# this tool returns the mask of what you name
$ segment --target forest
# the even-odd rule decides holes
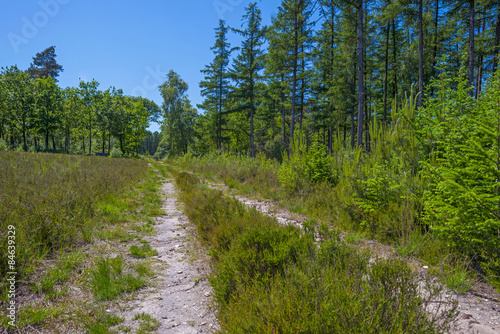
[[[249,5],[241,28],[228,27],[222,19],[216,29],[212,62],[203,69],[204,79],[200,83],[205,102],[198,106],[204,112],[197,114],[188,106],[187,84],[173,71],[166,83],[172,93],[165,97],[163,135],[157,154],[172,157],[189,154],[182,159],[190,168],[215,174],[236,187],[241,182],[257,192],[289,203],[291,207],[347,229],[353,229],[398,246],[407,255],[418,255],[430,262],[445,258],[454,267],[471,268],[498,287],[500,280],[500,107],[498,60],[500,30],[500,6],[494,1],[421,1],[417,3],[402,1],[323,1],[293,0],[282,2],[270,26],[263,26],[257,2]],[[228,34],[242,35],[241,46],[228,44]]]
[[[98,153],[117,156],[129,156],[152,152],[155,135],[146,131],[150,121],[159,121],[160,109],[153,101],[140,97],[125,96],[122,90],[111,87],[103,91],[99,89],[99,83],[95,79],[88,81],[81,80],[78,87],[59,88],[57,78],[63,68],[56,60],[55,47],[51,46],[33,57],[33,62],[26,72],[14,66],[3,68],[0,74],[0,144],[1,148],[20,151],[80,154],[90,154]]]

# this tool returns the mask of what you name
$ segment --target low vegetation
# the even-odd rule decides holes
[[[113,159],[107,158],[9,152],[0,152],[0,164],[3,172],[0,177],[1,199],[0,203],[1,227],[5,232],[8,225],[14,226],[16,231],[17,307],[16,327],[21,331],[33,328],[58,333],[84,330],[89,333],[112,333],[124,320],[109,310],[111,306],[134,294],[138,289],[152,284],[156,269],[149,258],[157,252],[142,238],[155,232],[153,217],[161,213],[161,199],[159,191],[164,170],[162,166],[155,167],[142,160]],[[6,328],[11,328],[5,313],[8,298],[5,292],[5,271],[8,267],[2,262],[1,324]],[[2,234],[1,248],[5,253],[7,248],[6,235]],[[134,245],[138,245],[139,257],[134,257],[130,251]]]
[[[369,150],[347,147],[340,133],[334,139],[331,153],[323,144],[304,135],[292,148],[292,154],[283,153],[282,164],[261,154],[253,159],[241,156],[209,154],[196,158],[188,154],[175,161],[182,167],[202,173],[205,177],[219,179],[243,192],[258,193],[265,198],[277,200],[292,211],[302,213],[350,233],[363,233],[367,236],[393,245],[401,256],[418,258],[434,272],[456,273],[456,268],[468,271],[468,278],[475,277],[500,288],[500,247],[498,235],[500,228],[499,166],[498,162],[500,133],[498,107],[500,102],[498,92],[499,82],[494,80],[480,98],[474,101],[468,96],[464,81],[453,81],[443,72],[433,87],[441,93],[417,112],[414,98],[408,98],[397,113],[393,113],[391,123],[384,125],[373,119],[367,139]],[[455,289],[462,292],[465,288]]]
[[[281,226],[273,219],[245,206],[237,201],[205,186],[197,177],[186,173],[175,173],[177,185],[181,189],[187,215],[196,226],[200,238],[206,243],[213,260],[213,274],[209,277],[214,291],[222,333],[295,333],[299,332],[328,333],[336,332],[385,333],[407,332],[418,333],[443,333],[452,320],[455,313],[454,307],[442,307],[436,298],[440,292],[431,281],[421,281],[402,260],[389,259],[383,260],[374,258],[368,251],[360,251],[350,244],[340,240],[339,233],[324,224],[318,224],[314,220],[305,222],[302,229],[291,226]],[[425,310],[436,310],[430,313]]]

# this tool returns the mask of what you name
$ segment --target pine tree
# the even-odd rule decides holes
[[[291,144],[294,138],[297,98],[300,95],[298,83],[300,79],[300,72],[302,67],[305,68],[305,61],[308,38],[310,38],[311,23],[310,21],[313,14],[313,3],[309,0],[284,0],[279,8],[278,14],[273,20],[273,24],[270,30],[269,39],[276,51],[278,56],[288,55],[284,60],[281,74],[283,83],[286,79],[290,79],[291,99],[290,138]]]
[[[250,120],[250,156],[255,157],[254,144],[254,117],[257,105],[258,85],[263,79],[262,71],[264,67],[265,54],[261,48],[265,41],[265,36],[266,28],[261,28],[261,13],[256,3],[252,3],[246,8],[247,12],[243,17],[247,24],[245,30],[232,29],[236,32],[244,37],[241,48],[241,53],[236,57],[231,73],[236,83],[236,87],[232,95],[242,103],[241,109],[248,111]]]
[[[63,72],[63,67],[56,62],[55,46],[51,46],[40,53],[37,53],[35,57],[33,57],[33,62],[28,70],[28,71],[32,78],[39,78],[50,77],[56,81],[54,82],[58,82],[57,77],[59,76],[59,72]]]
[[[230,90],[230,75],[228,68],[231,50],[230,45],[227,41],[227,36],[228,28],[223,20],[219,20],[219,26],[216,30],[216,40],[215,44],[211,49],[215,56],[214,60],[201,71],[205,76],[203,81],[200,82],[201,93],[205,98],[204,102],[199,107],[206,110],[215,121],[215,138],[217,150],[221,151],[223,142],[223,134],[224,116],[226,104]]]

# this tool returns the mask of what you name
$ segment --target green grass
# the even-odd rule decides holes
[[[39,281],[35,283],[34,291],[41,294],[42,293],[46,295],[50,298],[54,298],[64,294],[65,291],[59,292],[54,290],[55,285],[61,284],[68,280],[71,276],[75,267],[84,261],[84,254],[80,251],[74,251],[63,254],[57,262],[54,267],[45,272]]]
[[[159,321],[148,314],[143,312],[144,313],[136,314],[133,319],[134,320],[139,320],[140,322],[139,329],[138,333],[144,333],[152,331],[159,327],[160,323]]]
[[[262,156],[253,159],[246,157],[210,155],[201,158],[185,157],[171,162],[176,168],[193,171],[204,178],[229,183],[238,191],[251,195],[256,194],[276,201],[278,205],[326,223],[333,228],[349,232],[346,237],[346,241],[357,241],[361,239],[376,239],[382,243],[392,245],[398,254],[404,257],[413,257],[430,266],[439,266],[443,259],[450,256],[455,257],[464,255],[449,245],[448,241],[440,238],[432,229],[422,221],[422,197],[427,185],[418,177],[410,178],[407,173],[399,174],[401,166],[379,161],[374,156],[361,154],[357,159],[353,151],[340,149],[333,155],[332,170],[341,174],[335,183],[324,182],[314,183],[299,180],[301,186],[293,191],[287,191],[280,182],[278,176],[281,165],[275,161],[266,159]],[[476,267],[482,266],[482,273],[475,272],[489,279],[493,286],[500,286],[495,280],[499,280],[497,267],[499,262],[491,258],[483,263],[476,263]],[[475,273],[468,273],[471,278]]]
[[[156,250],[152,249],[149,243],[145,242],[141,247],[136,246],[138,245],[133,245],[130,247],[130,251],[131,255],[137,258],[143,258],[157,255],[158,253]]]
[[[16,270],[19,275],[26,275],[30,273],[35,263],[46,255],[91,238],[98,224],[94,219],[100,211],[105,215],[117,214],[121,207],[117,203],[99,204],[104,200],[137,182],[147,170],[146,161],[118,159],[101,159],[97,157],[70,156],[66,155],[7,152],[0,152],[0,195],[0,230],[5,232],[10,224],[16,229]],[[7,254],[7,234],[2,232],[0,236],[0,253]],[[4,277],[8,269],[6,256],[0,258],[0,277]]]
[[[21,328],[27,326],[40,326],[47,323],[51,321],[58,316],[63,313],[63,307],[47,306],[42,303],[30,303],[21,307],[18,311],[16,323],[16,328]],[[2,327],[7,328],[11,328],[7,323],[8,319],[2,317]]]
[[[103,307],[92,309],[88,312],[94,316],[90,317],[87,315],[81,315],[81,320],[84,324],[84,328],[85,328],[88,334],[105,334],[116,333],[116,331],[110,330],[110,327],[114,326],[123,322],[124,319],[114,314],[106,311]]]
[[[16,254],[19,289],[29,288],[18,305],[19,309],[16,325],[22,332],[28,326],[41,331],[63,330],[93,333],[113,333],[110,328],[123,320],[105,310],[125,293],[137,290],[147,284],[154,272],[150,262],[132,259],[127,254],[128,247],[120,247],[118,243],[130,242],[154,233],[152,216],[162,213],[161,207],[162,201],[160,191],[162,176],[168,176],[164,167],[154,163],[150,168],[145,161],[118,159],[102,159],[90,157],[77,157],[65,155],[0,152],[0,165],[6,173],[0,174],[0,219],[8,216],[16,231]],[[94,242],[102,244],[99,239],[106,240],[106,244],[119,253],[112,259],[105,259],[106,255],[94,247]],[[138,251],[149,256],[155,253],[144,241]],[[4,308],[0,313],[1,326],[6,327],[8,319]],[[7,300],[6,290],[2,286],[1,301]],[[4,234],[0,233],[1,248],[5,249]],[[0,272],[5,271],[7,266],[1,265]],[[0,227],[7,228],[2,219]],[[76,290],[71,285],[84,287]]]
[[[98,262],[96,267],[91,274],[90,285],[95,297],[99,300],[113,300],[125,292],[129,292],[134,291],[146,285],[145,280],[140,276],[136,276],[130,273],[125,273],[122,257],[115,257],[117,258],[106,259],[102,259]]]
[[[418,256],[422,253],[424,249],[427,245],[427,240],[426,236],[419,235],[416,231],[408,237],[403,237],[396,243],[395,247],[398,254],[405,257]]]
[[[200,184],[200,180],[194,175],[173,172],[191,222],[195,224],[201,241],[207,246],[212,257],[213,274],[209,277],[214,293],[222,333],[398,333],[402,332],[421,333],[438,333],[445,331],[455,315],[455,304],[440,314],[429,315],[424,308],[441,292],[430,279],[422,282],[402,260],[372,260],[369,251],[360,251],[353,246],[340,240],[338,232],[330,229],[318,219],[305,222],[303,229],[292,226],[282,226],[273,219],[245,206],[236,200]],[[422,285],[429,294],[424,297],[421,293]]]

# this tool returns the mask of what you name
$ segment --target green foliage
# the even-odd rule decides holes
[[[19,275],[26,275],[38,259],[42,258],[47,254],[70,246],[89,238],[96,231],[96,224],[103,224],[94,221],[98,203],[110,195],[122,191],[126,187],[139,180],[145,173],[147,166],[144,161],[104,159],[93,157],[63,156],[47,154],[38,154],[7,152],[0,152],[0,191],[2,198],[0,202],[0,228],[6,232],[9,225],[14,226],[16,234],[16,269]],[[0,276],[3,277],[8,270],[7,257],[0,259]],[[7,233],[0,236],[0,250],[7,254]]]
[[[97,319],[94,320],[85,324],[85,328],[89,334],[104,334],[113,333],[113,331],[110,331],[110,327],[118,324],[124,321],[124,319],[115,315],[104,310],[100,309],[101,310],[95,310],[95,313],[97,313]]]
[[[315,141],[312,146],[308,148],[302,145],[298,147],[296,151],[291,155],[289,160],[283,155],[283,163],[278,172],[278,177],[280,184],[287,193],[292,193],[303,187],[305,183],[312,183],[312,184],[324,182],[334,183],[337,181],[333,170],[333,158],[329,155],[325,153],[325,146]]]
[[[192,106],[186,95],[188,88],[188,84],[180,78],[178,74],[171,70],[167,75],[167,81],[158,87],[164,100],[162,108],[164,113],[164,122],[163,141],[169,155],[174,156],[186,154],[190,145],[193,141],[194,133],[193,124],[196,118],[197,111]],[[163,153],[159,153],[158,158],[162,158]]]
[[[338,234],[322,224],[318,224],[313,221],[305,222],[303,230],[293,226],[283,226],[254,210],[243,209],[240,203],[230,198],[222,196],[220,192],[202,186],[196,176],[174,172],[177,184],[180,188],[190,220],[197,225],[200,236],[207,244],[213,256],[213,274],[210,279],[218,306],[221,333],[298,333],[302,332],[313,333],[327,332],[390,333],[404,332],[421,333],[440,333],[446,330],[455,314],[455,304],[438,314],[428,314],[425,308],[441,293],[430,280],[423,283],[430,295],[422,296],[422,281],[400,260],[381,260],[371,261],[369,252],[360,252],[339,240]]]
[[[120,256],[112,259],[101,259],[97,264],[97,266],[91,274],[90,284],[94,294],[98,300],[110,300],[114,299],[123,293],[134,291],[144,286],[145,286],[145,280],[141,277],[135,276],[130,273],[124,273],[123,262]]]
[[[143,313],[136,314],[133,319],[134,320],[140,320],[140,328],[139,326],[140,331],[152,331],[159,327],[160,326],[160,322],[159,321],[148,314],[143,312]]]
[[[132,245],[130,248],[130,252],[134,257],[139,258],[144,258],[150,256],[154,256],[158,254],[157,250],[152,249],[150,245],[146,241],[140,248],[136,245]]]
[[[110,157],[113,158],[121,158],[123,155],[121,151],[117,148],[113,147],[113,148],[110,153]]]
[[[463,82],[458,85],[460,89],[453,91],[445,86],[442,94],[422,112],[422,117],[430,118],[439,115],[431,134],[426,134],[427,138],[433,134],[436,144],[430,160],[425,166],[425,174],[432,186],[425,193],[426,214],[424,218],[436,233],[446,240],[450,246],[475,258],[487,268],[487,263],[500,256],[500,187],[499,183],[500,177],[500,98],[498,94],[499,84],[496,78],[481,98],[473,102],[467,96]],[[495,276],[500,275],[500,267],[490,268],[488,270],[495,272]],[[449,94],[456,97],[456,103],[447,102]]]

